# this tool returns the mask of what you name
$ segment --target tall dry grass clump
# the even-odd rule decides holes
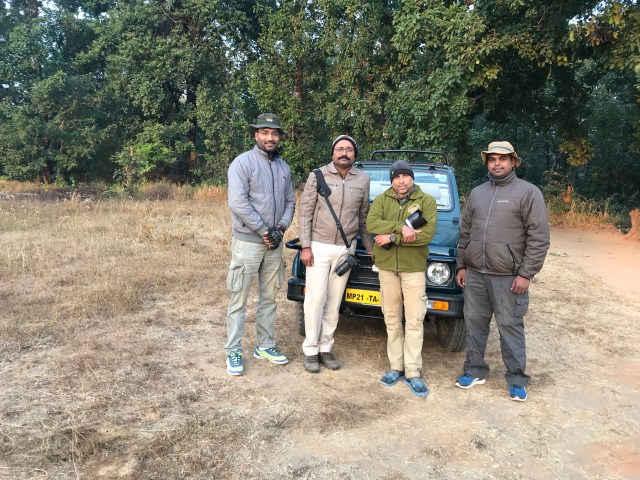
[[[227,196],[227,187],[202,185],[198,186],[176,184],[168,181],[158,181],[156,182],[139,185],[132,189],[119,191],[117,196],[121,198],[130,198],[138,200],[166,200],[185,201],[190,200],[213,201],[226,200]]]
[[[14,193],[27,191],[34,190],[40,187],[40,185],[35,183],[29,182],[20,182],[2,179],[0,179],[0,192],[5,192],[10,194]]]
[[[546,203],[551,224],[561,226],[587,228],[609,228],[625,223],[625,218],[617,212],[613,211],[610,207],[610,201],[602,201],[590,200],[577,196],[571,196],[569,199],[559,195],[546,198]]]

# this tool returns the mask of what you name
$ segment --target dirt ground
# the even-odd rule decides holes
[[[638,240],[627,239],[617,231],[613,229],[593,230],[587,230],[572,228],[558,228],[553,231],[551,247],[549,252],[551,255],[567,257],[571,262],[576,264],[588,273],[600,277],[606,284],[622,291],[634,294],[640,294],[640,281],[637,274],[640,270],[640,244]]]
[[[227,296],[224,266],[228,260],[227,225],[208,227],[217,213],[201,219],[195,209],[156,217],[158,222],[137,226],[129,218],[114,216],[113,228],[137,231],[135,241],[117,248],[139,270],[156,259],[143,257],[154,240],[169,253],[160,259],[171,286],[159,293],[164,281],[158,270],[145,281],[145,309],[126,312],[94,309],[111,285],[105,276],[103,291],[92,289],[82,308],[59,303],[55,289],[82,288],[77,278],[84,252],[91,250],[106,263],[92,269],[102,276],[102,268],[130,275],[100,242],[107,227],[83,227],[75,217],[92,217],[88,207],[54,219],[62,242],[79,242],[78,252],[50,257],[65,273],[48,291],[37,279],[45,270],[34,269],[33,277],[13,275],[10,284],[0,277],[0,299],[7,308],[0,309],[0,479],[388,479],[640,479],[640,348],[637,271],[640,264],[640,242],[627,242],[619,233],[553,229],[551,249],[544,268],[532,283],[530,309],[526,318],[528,347],[529,399],[524,403],[509,401],[497,335],[493,327],[486,357],[493,369],[485,385],[466,391],[453,386],[461,371],[464,353],[448,353],[437,345],[433,325],[427,325],[423,354],[423,373],[431,392],[427,398],[415,397],[404,383],[388,389],[377,383],[387,366],[384,325],[380,321],[343,317],[337,331],[334,353],[344,368],[312,375],[303,371],[295,304],[286,300],[286,287],[280,291],[276,333],[278,345],[292,362],[280,367],[251,357],[254,336],[255,297],[250,302],[245,340],[245,376],[233,378],[226,374],[223,350]],[[16,271],[29,261],[29,252],[42,250],[25,226],[0,234],[0,254],[11,258]],[[51,303],[45,313],[26,314],[39,298]],[[193,257],[198,271],[182,274],[186,256]],[[83,245],[81,230],[92,228],[100,235]],[[16,222],[35,214],[9,211]],[[23,242],[22,257],[11,250],[16,242]],[[179,239],[168,234],[184,227],[185,233]],[[292,252],[286,251],[287,266],[291,265]],[[44,213],[33,224],[46,222]],[[67,317],[78,310],[83,317]]]
[[[416,478],[513,479],[588,478],[625,479],[640,478],[640,364],[637,303],[638,281],[632,281],[640,265],[640,243],[624,240],[617,231],[601,232],[554,228],[550,253],[543,272],[533,281],[530,312],[527,318],[529,373],[533,376],[527,403],[521,404],[508,400],[495,328],[486,354],[494,370],[485,385],[465,392],[452,385],[460,370],[464,355],[443,352],[435,342],[432,330],[426,337],[422,363],[432,393],[425,399],[415,398],[403,384],[389,389],[377,385],[377,379],[386,366],[383,326],[365,320],[346,318],[341,321],[334,351],[345,367],[336,373],[324,370],[317,377],[301,372],[301,356],[294,356],[293,365],[281,369],[249,364],[246,378],[229,380],[279,386],[295,402],[282,413],[283,440],[287,441],[272,461],[291,465],[292,478],[356,478],[395,479]],[[302,418],[315,409],[321,421],[313,427],[297,428]],[[260,374],[266,369],[275,374],[267,379]],[[295,381],[286,370],[294,370]]]

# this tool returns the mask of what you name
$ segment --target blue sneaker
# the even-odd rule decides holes
[[[485,383],[487,379],[481,379],[465,373],[465,374],[457,379],[455,383],[456,386],[465,389],[471,388],[476,385],[480,385]]]
[[[227,358],[226,362],[227,368],[227,374],[238,376],[239,375],[243,375],[244,372],[242,358],[242,352],[236,351],[230,354]]]
[[[270,348],[263,349],[257,346],[253,353],[253,357],[260,359],[265,359],[275,364],[286,364],[289,362],[288,358],[281,354],[277,349],[272,347]]]
[[[525,387],[519,385],[513,384],[509,386],[509,395],[511,400],[523,402],[527,400],[527,395]]]

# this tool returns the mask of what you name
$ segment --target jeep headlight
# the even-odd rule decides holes
[[[446,263],[440,262],[432,262],[428,264],[427,271],[427,281],[435,285],[443,285],[449,282],[452,274],[450,266]]]

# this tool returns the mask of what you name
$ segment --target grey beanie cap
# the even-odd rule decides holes
[[[331,151],[332,156],[335,146],[338,142],[342,140],[346,140],[350,142],[352,144],[355,151],[355,158],[357,158],[358,152],[358,147],[354,139],[351,137],[347,135],[340,135],[333,141]]]
[[[414,173],[410,164],[402,160],[398,160],[391,165],[390,172],[390,178],[391,182],[397,175],[404,174],[411,176],[412,180],[414,177]]]

